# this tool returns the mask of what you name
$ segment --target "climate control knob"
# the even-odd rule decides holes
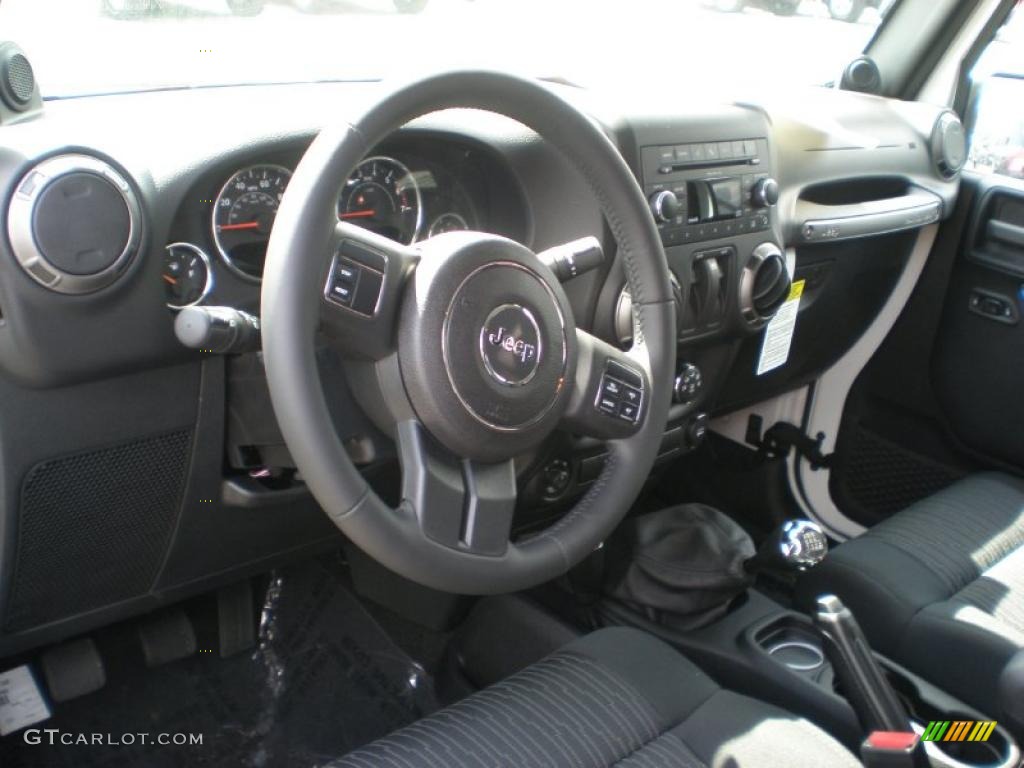
[[[773,206],[778,202],[779,196],[779,187],[778,183],[775,179],[768,177],[757,179],[751,191],[751,201],[754,206],[762,208]]]
[[[666,223],[671,221],[680,213],[680,204],[678,198],[672,191],[666,190],[662,190],[654,194],[650,199],[650,206],[655,219],[660,223]]]

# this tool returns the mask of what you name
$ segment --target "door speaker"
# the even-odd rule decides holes
[[[0,124],[8,124],[32,117],[42,109],[42,101],[39,89],[31,63],[20,47],[11,42],[0,42]]]

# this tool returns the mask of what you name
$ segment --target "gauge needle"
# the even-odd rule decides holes
[[[342,219],[359,218],[368,218],[376,215],[376,210],[363,210],[361,211],[356,211],[343,213],[338,216]]]
[[[243,230],[258,229],[260,225],[258,221],[252,221],[250,222],[245,222],[232,224],[218,225],[218,231],[226,231]]]
[[[178,281],[174,278],[168,275],[164,274],[162,277],[165,281],[172,285],[176,285]]]

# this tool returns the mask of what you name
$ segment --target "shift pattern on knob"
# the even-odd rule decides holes
[[[784,559],[799,568],[811,567],[821,562],[828,553],[828,543],[827,538],[822,529],[817,524],[805,519],[787,521],[783,526],[780,544],[780,553]]]

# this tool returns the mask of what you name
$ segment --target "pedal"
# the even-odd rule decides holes
[[[248,579],[220,589],[217,594],[219,651],[221,658],[227,658],[238,653],[254,648],[256,644],[256,628],[252,585],[252,581]]]
[[[191,621],[182,609],[162,613],[146,621],[139,626],[138,633],[146,666],[154,667],[195,655],[197,648],[197,639]]]
[[[106,682],[105,668],[102,659],[92,638],[80,638],[48,649],[41,655],[39,662],[51,699],[55,702],[65,702],[94,692],[102,688]]]

